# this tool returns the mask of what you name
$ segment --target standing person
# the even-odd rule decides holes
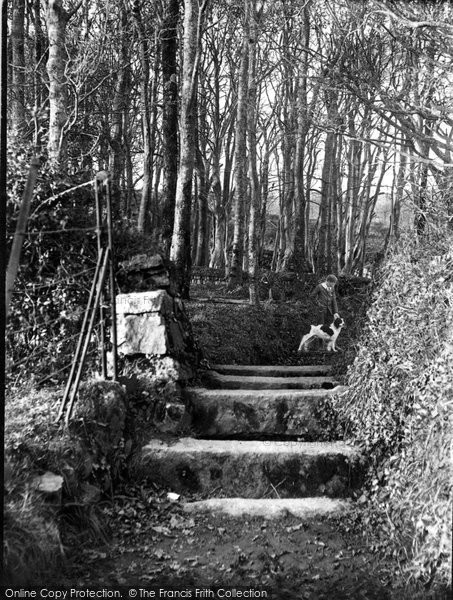
[[[318,324],[331,325],[334,319],[338,317],[338,308],[335,290],[335,286],[338,282],[336,275],[329,274],[325,281],[317,285],[310,294],[310,299],[314,305],[314,315],[316,318],[314,324]]]

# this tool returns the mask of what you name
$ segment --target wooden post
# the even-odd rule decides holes
[[[24,191],[15,233],[8,264],[6,276],[5,305],[5,315],[8,316],[10,302],[18,269],[23,240],[25,236],[33,191],[37,178],[40,161],[36,157],[32,159],[26,185]]]

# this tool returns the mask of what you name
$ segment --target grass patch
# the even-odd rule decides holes
[[[95,490],[101,476],[112,469],[110,462],[103,465],[101,453],[95,454],[82,437],[74,434],[71,427],[67,430],[55,421],[63,390],[54,388],[37,390],[29,388],[24,392],[7,398],[5,411],[5,479],[4,514],[4,585],[37,585],[46,581],[66,560],[66,552],[73,552],[76,547],[105,540],[104,527],[94,501],[86,498],[87,490]],[[51,498],[37,491],[35,481],[36,477],[48,471],[63,476],[63,490]],[[89,396],[90,388],[86,384],[81,393]],[[88,418],[86,427],[91,423]],[[98,434],[93,439],[100,439]]]
[[[57,521],[55,517],[43,503],[40,497],[24,485],[21,493],[6,493],[4,505],[3,544],[3,570],[3,585],[32,585],[36,580],[37,573],[44,579],[52,573],[62,561],[64,555]]]
[[[284,365],[313,364],[326,361],[334,363],[337,374],[344,373],[349,363],[353,360],[356,350],[356,342],[361,328],[369,298],[369,286],[363,283],[353,284],[346,280],[341,283],[338,295],[340,313],[347,323],[338,341],[338,346],[343,350],[336,355],[327,355],[316,353],[296,354],[302,335],[308,331],[313,322],[312,309],[307,297],[313,286],[311,281],[296,293],[301,299],[274,303],[263,302],[259,305],[200,302],[197,298],[207,295],[204,286],[193,286],[193,300],[185,304],[190,319],[195,337],[209,363],[263,365],[267,364]],[[247,285],[234,291],[234,297],[246,297]],[[221,295],[223,288],[219,288],[216,294]],[[214,292],[209,290],[213,298]]]

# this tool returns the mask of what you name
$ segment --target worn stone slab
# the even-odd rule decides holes
[[[316,376],[326,375],[330,373],[332,369],[331,365],[312,365],[290,366],[256,365],[258,366],[248,365],[229,365],[213,364],[211,366],[212,370],[224,375],[262,376],[275,377],[293,377]]]
[[[190,438],[182,438],[174,442],[154,439],[143,448],[136,472],[138,476],[147,477],[177,492],[196,492],[204,495],[239,496],[248,498],[281,497],[309,497],[313,496],[344,497],[350,494],[351,489],[360,485],[362,477],[361,460],[359,452],[351,446],[341,442],[320,443],[316,442],[309,443],[289,441],[279,442],[255,441],[205,440]]]
[[[170,314],[173,310],[173,298],[164,290],[156,290],[154,291],[140,292],[124,294],[118,294],[116,297],[116,309],[117,315],[138,315],[146,313],[155,313]]]
[[[164,317],[157,313],[144,314],[120,315],[117,321],[117,329],[118,353],[125,355],[134,355],[138,354],[149,355],[165,355],[169,350],[169,345]]]
[[[284,377],[251,375],[225,375],[212,370],[203,375],[207,386],[225,389],[261,390],[268,389],[331,389],[338,385],[338,383],[335,378],[327,375],[323,376]]]
[[[209,390],[202,388],[186,388],[185,396],[193,428],[196,433],[206,436],[244,436],[253,434],[297,436],[306,440],[315,440],[324,434],[323,426],[319,418],[319,413],[324,403],[333,395],[345,388],[339,386],[331,390]]]
[[[164,264],[163,259],[159,254],[155,254],[150,256],[146,254],[141,254],[133,256],[131,259],[118,263],[122,268],[129,271],[156,270],[161,270],[165,268]]]
[[[241,299],[222,298],[218,297],[195,297],[190,300],[191,303],[202,303],[219,304],[246,305],[250,306],[249,300]]]
[[[353,505],[351,500],[345,499],[335,499],[323,497],[295,498],[236,498],[215,498],[187,503],[183,504],[183,510],[188,513],[197,514],[203,513],[225,515],[240,518],[247,518],[260,517],[266,519],[276,519],[291,516],[304,520],[329,516],[337,516],[350,511]]]

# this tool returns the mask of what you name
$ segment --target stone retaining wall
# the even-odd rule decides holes
[[[125,357],[130,361],[142,357],[146,357],[157,366],[166,357],[165,364],[173,364],[173,369],[170,378],[184,384],[195,376],[201,353],[195,342],[191,326],[182,301],[175,293],[171,275],[171,265],[166,263],[159,254],[151,256],[138,255],[122,263],[118,276],[121,292],[116,298],[119,355]]]
[[[192,332],[192,328],[181,298],[176,295],[172,284],[171,267],[160,255],[139,255],[123,263],[119,275],[121,293],[117,295],[116,300],[120,381],[125,386],[127,391],[136,391],[150,398],[150,402],[154,402],[151,413],[154,424],[161,430],[174,431],[181,427],[181,422],[184,417],[185,408],[182,391],[188,382],[196,377],[198,365],[201,358],[201,352],[196,343]]]

